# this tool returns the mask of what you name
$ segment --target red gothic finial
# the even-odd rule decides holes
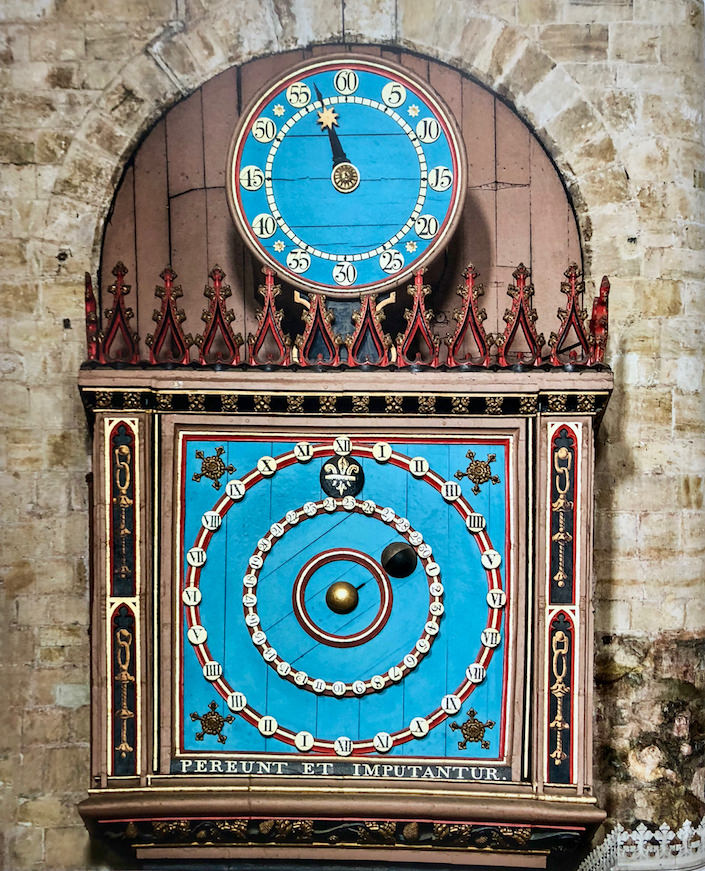
[[[232,293],[230,286],[221,284],[226,274],[216,265],[208,274],[214,286],[206,285],[204,295],[209,301],[208,307],[203,310],[201,317],[206,326],[203,335],[197,334],[194,341],[199,349],[199,362],[203,365],[215,363],[222,363],[236,365],[240,363],[239,347],[244,343],[241,333],[234,334],[231,325],[235,317],[234,312],[226,307],[225,301]]]
[[[107,290],[113,295],[115,301],[113,307],[105,311],[106,329],[98,334],[98,358],[99,362],[108,364],[117,363],[135,364],[139,362],[138,343],[138,337],[136,332],[130,330],[128,323],[134,316],[133,310],[125,305],[125,297],[130,291],[130,285],[124,285],[124,278],[128,271],[122,262],[118,262],[112,270],[116,280]]]
[[[503,333],[495,339],[498,349],[498,365],[505,367],[510,365],[507,358],[516,339],[520,327],[528,348],[524,353],[528,353],[530,364],[537,366],[541,364],[541,349],[545,343],[543,335],[538,335],[535,326],[538,315],[531,302],[534,292],[533,286],[528,283],[529,272],[522,262],[513,273],[516,285],[509,285],[507,293],[512,299],[512,307],[506,310],[503,318],[507,325]]]
[[[99,360],[100,349],[99,348],[99,329],[97,313],[97,302],[93,291],[92,282],[90,274],[86,271],[85,276],[85,314],[87,349],[87,360],[93,362]]]
[[[478,275],[471,263],[463,272],[464,284],[458,288],[457,293],[463,300],[462,308],[454,311],[453,318],[458,323],[454,334],[446,337],[445,342],[448,347],[447,365],[452,368],[465,363],[478,363],[486,368],[490,363],[490,351],[491,339],[484,330],[483,323],[487,316],[485,308],[479,310],[478,303],[479,297],[484,294],[483,286],[474,284]],[[466,351],[460,359],[461,349],[469,332],[474,344],[474,349]]]
[[[430,293],[430,286],[423,284],[424,269],[419,269],[415,274],[413,286],[408,286],[407,291],[413,298],[412,310],[405,310],[404,315],[407,322],[407,327],[403,335],[397,336],[396,344],[397,352],[397,365],[403,367],[415,364],[425,364],[434,367],[438,366],[438,360],[440,339],[431,332],[429,324],[433,316],[433,311],[425,309],[425,297]],[[429,356],[427,362],[422,359],[420,349],[415,352],[414,359],[410,356],[413,352],[412,347],[418,339],[419,347],[424,347]]]
[[[160,275],[165,285],[155,287],[155,296],[162,300],[161,309],[153,311],[153,319],[158,325],[155,333],[147,336],[146,343],[150,349],[150,360],[151,364],[176,363],[184,365],[190,362],[189,348],[194,343],[190,334],[185,335],[181,326],[185,318],[184,309],[179,309],[176,302],[183,294],[181,287],[172,285],[177,275],[168,265]]]
[[[389,366],[390,358],[389,351],[392,345],[390,336],[384,333],[380,323],[384,318],[384,312],[377,312],[375,295],[371,294],[362,297],[360,310],[353,312],[352,317],[355,327],[353,333],[346,338],[347,352],[347,364],[353,367],[365,364],[380,366]]]
[[[340,337],[334,333],[331,326],[334,320],[334,315],[326,307],[324,298],[317,294],[311,294],[309,309],[302,314],[305,325],[304,334],[296,338],[295,343],[297,350],[297,362],[302,366],[319,365],[338,366],[340,361],[339,352],[342,341]]]
[[[258,314],[258,327],[255,334],[249,334],[247,339],[248,353],[248,361],[250,365],[289,365],[291,361],[291,339],[281,329],[282,312],[277,311],[275,300],[280,292],[280,286],[275,284],[275,273],[270,267],[264,267],[265,283],[258,288],[263,297],[263,308]],[[276,349],[276,356],[271,349],[272,343]]]
[[[598,296],[594,298],[590,326],[590,340],[591,350],[590,361],[591,365],[604,362],[605,349],[608,336],[608,303],[610,287],[610,283],[607,276],[603,276]]]
[[[550,363],[558,367],[562,362],[559,355],[567,350],[566,346],[571,329],[574,331],[576,340],[583,352],[583,362],[587,362],[590,353],[589,344],[585,329],[586,310],[581,307],[581,302],[584,291],[584,284],[581,273],[576,263],[571,263],[564,274],[568,281],[561,282],[561,292],[567,296],[565,308],[560,307],[557,313],[561,323],[558,333],[552,332],[549,338],[549,345],[551,349]],[[573,363],[578,362],[578,353],[576,345],[569,348],[569,361]]]

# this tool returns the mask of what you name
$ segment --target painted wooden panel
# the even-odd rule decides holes
[[[203,188],[205,179],[204,168],[203,125],[202,94],[200,89],[173,107],[166,115],[166,132],[169,196],[173,197],[185,192]]]
[[[152,319],[153,307],[149,295],[159,281],[159,275],[171,260],[169,214],[169,203],[167,187],[166,124],[162,121],[157,124],[135,156],[135,231],[137,258],[135,282],[141,291],[142,301],[137,329],[140,336],[146,336],[154,326]]]
[[[208,81],[202,88],[204,156],[205,168],[205,185],[209,188],[225,186],[226,159],[232,132],[239,116],[238,105],[238,78],[236,69],[232,68]]]
[[[311,440],[307,462],[297,458],[294,441],[239,438],[226,434],[186,436],[181,443],[183,527],[180,588],[182,644],[176,644],[183,690],[180,744],[181,751],[290,753],[294,736],[309,733],[312,753],[331,753],[333,741],[344,735],[365,758],[424,756],[439,759],[503,760],[508,749],[507,672],[513,587],[508,565],[510,516],[509,437],[390,440],[390,462],[373,460],[373,441],[354,440],[350,457],[337,458],[333,438]],[[222,740],[204,737],[201,723],[190,712],[205,713],[214,700],[223,717],[236,713]],[[356,588],[356,604],[344,613],[336,612],[325,598],[332,584],[343,582]],[[466,476],[467,450],[492,463],[493,482],[475,486]],[[481,737],[459,731],[467,706],[488,726]],[[225,476],[216,480],[201,474],[203,461],[219,450]],[[390,544],[416,555],[412,562],[395,569],[385,555]],[[439,493],[433,474],[451,483],[459,495],[450,501]],[[351,463],[358,469],[354,486],[334,475]],[[325,498],[328,492],[341,495],[350,486],[349,502]],[[373,737],[387,734],[388,747],[372,746]],[[423,718],[424,734],[414,734],[414,718]],[[479,528],[470,532],[465,514],[470,511]],[[263,718],[273,719],[271,731]]]
[[[136,273],[134,183],[134,168],[131,163],[127,168],[114,199],[112,209],[106,222],[100,275],[101,299],[103,310],[112,307],[114,297],[106,291],[115,279],[111,271],[118,261],[122,261],[129,271],[125,283],[133,285],[128,304],[136,314],[130,326],[134,329],[138,314],[138,309],[135,277]]]
[[[201,188],[171,199],[170,206],[171,222],[172,265],[178,276],[176,283],[182,287],[184,295],[178,302],[186,314],[184,331],[194,335],[199,332],[202,325],[201,315],[204,305],[203,289],[206,283],[210,266],[207,260],[207,245],[204,238],[204,230],[207,226],[206,191]]]

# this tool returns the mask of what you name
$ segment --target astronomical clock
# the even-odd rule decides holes
[[[603,817],[591,793],[591,607],[594,438],[612,386],[604,354],[608,282],[604,282],[588,324],[580,269],[570,266],[560,287],[566,298],[549,345],[537,334],[529,272],[518,266],[501,330],[486,330],[474,268],[466,269],[453,329],[439,339],[430,316],[435,289],[423,276],[454,241],[465,204],[468,153],[454,115],[428,81],[377,57],[347,54],[312,58],[274,77],[244,106],[224,160],[231,228],[263,275],[257,326],[244,342],[226,302],[231,292],[217,266],[210,272],[202,336],[185,335],[173,272],[166,268],[144,360],[130,322],[124,265],[115,268],[114,306],[101,314],[87,281],[88,360],[79,384],[93,430],[92,785],[80,809],[91,831],[148,865],[231,868],[254,861],[545,867],[552,852],[579,849]],[[395,341],[381,329],[382,313],[403,296],[411,301]],[[301,336],[289,339],[283,308],[301,305]]]

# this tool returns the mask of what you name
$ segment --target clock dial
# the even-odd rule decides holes
[[[298,287],[337,296],[350,296],[400,284],[445,244],[462,207],[465,165],[463,147],[453,118],[425,83],[380,61],[348,57],[307,63],[267,89],[244,114],[234,137],[229,158],[229,201],[237,226],[256,255]]]
[[[189,716],[215,702],[222,716],[235,715],[224,743],[206,749],[220,753],[309,754],[341,759],[377,756],[502,759],[505,745],[507,677],[507,616],[510,606],[507,554],[508,508],[506,476],[510,450],[509,439],[447,439],[417,442],[339,435],[299,442],[190,434],[182,436],[183,527],[179,589],[181,650],[181,753],[205,752],[198,726]],[[469,483],[453,477],[466,466],[468,450],[495,456],[501,482],[474,494]],[[222,447],[222,456],[237,470],[218,496],[192,479],[203,457]],[[326,495],[320,473],[335,462],[359,467],[363,483],[356,495]],[[499,725],[476,744],[459,741],[465,707]]]

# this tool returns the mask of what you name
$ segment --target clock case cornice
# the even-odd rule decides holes
[[[455,369],[448,374],[442,368],[416,367],[397,371],[364,366],[346,371],[338,367],[271,367],[254,369],[231,367],[217,372],[218,367],[184,369],[86,364],[79,374],[79,389],[88,417],[99,411],[143,411],[168,413],[279,414],[368,415],[477,416],[534,416],[538,414],[587,414],[601,420],[613,387],[613,374],[606,366],[574,367],[567,369],[523,367],[518,371],[477,367],[475,371]]]

